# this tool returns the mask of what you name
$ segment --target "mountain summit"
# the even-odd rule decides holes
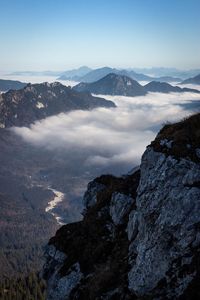
[[[144,95],[147,93],[141,85],[136,81],[127,76],[123,75],[118,75],[114,73],[111,73],[96,82],[90,83],[81,83],[77,85],[73,88],[77,91],[87,91],[91,93],[97,94],[112,95],[135,96],[139,96]]]

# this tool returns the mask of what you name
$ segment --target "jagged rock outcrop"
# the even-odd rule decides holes
[[[51,295],[56,295],[57,299],[175,299],[184,300],[199,299],[200,295],[199,283],[200,279],[200,186],[200,113],[176,124],[164,126],[154,141],[147,148],[142,157],[140,169],[129,175],[119,178],[109,175],[101,176],[89,184],[84,200],[86,206],[83,221],[63,226],[50,241],[47,249],[48,253],[52,248],[64,257],[63,262],[47,253],[47,262],[44,269],[44,275],[48,283],[48,299],[53,299]],[[66,285],[70,287],[66,292]],[[54,294],[57,290],[61,293]]]
[[[48,282],[48,295],[47,299],[53,299],[54,291],[59,289],[60,280],[61,280],[71,273],[71,268],[78,264],[80,268],[77,275],[80,280],[69,295],[64,292],[58,299],[103,299],[109,299],[113,296],[113,299],[118,299],[119,295],[124,294],[131,297],[128,287],[127,275],[128,273],[128,251],[129,243],[126,230],[129,212],[135,207],[136,191],[139,180],[140,173],[138,170],[135,174],[119,178],[109,175],[101,176],[88,185],[88,190],[85,195],[84,203],[88,203],[88,195],[95,196],[95,201],[92,200],[84,214],[84,220],[77,223],[67,224],[57,231],[56,236],[51,239],[49,243],[50,249],[54,246],[58,250],[66,254],[66,259],[62,264],[58,263],[56,259],[52,259],[52,254],[48,255],[49,249],[47,246],[47,262],[44,268],[44,276]],[[121,203],[124,197],[125,204],[129,198],[128,204],[125,210],[122,206],[122,210],[117,209],[113,211],[112,207],[114,203],[119,198]]]

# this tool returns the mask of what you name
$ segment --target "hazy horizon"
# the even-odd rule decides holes
[[[52,72],[57,72],[59,73],[67,71],[75,70],[83,67],[87,67],[93,70],[102,68],[106,67],[120,69],[124,69],[137,70],[137,71],[141,70],[141,74],[144,69],[151,71],[153,69],[162,69],[168,71],[172,70],[181,71],[189,71],[200,70],[200,65],[193,68],[179,68],[171,66],[166,67],[161,65],[162,66],[137,66],[139,67],[133,66],[126,66],[106,65],[99,65],[93,66],[87,65],[83,63],[83,64],[71,66],[72,67],[67,67],[60,69],[54,69],[50,67],[47,69],[33,69],[35,68],[29,69],[20,69],[0,70],[0,75],[9,75],[16,72],[17,73],[26,73],[33,72],[37,73]]]

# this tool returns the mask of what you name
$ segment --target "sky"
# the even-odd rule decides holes
[[[0,38],[1,42],[0,53],[0,71],[37,70],[64,70],[85,65],[95,68],[103,66],[122,67],[150,67],[154,66],[173,67],[184,69],[200,68],[200,0],[72,0],[0,0]]]

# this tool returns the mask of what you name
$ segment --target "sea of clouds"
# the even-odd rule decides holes
[[[95,167],[102,166],[106,169],[107,167],[112,170],[112,166],[121,165],[127,166],[127,171],[140,163],[140,158],[146,147],[155,137],[160,128],[167,122],[176,122],[198,110],[200,95],[192,93],[173,93],[169,94],[155,93],[150,93],[145,96],[135,97],[112,96],[102,95],[100,96],[106,99],[111,100],[117,105],[117,108],[105,109],[107,108],[100,108],[89,111],[83,111],[79,110],[66,113],[59,114],[34,123],[29,127],[16,127],[12,129],[16,134],[20,136],[27,142],[32,144],[37,147],[45,148],[51,151],[63,151],[63,153],[70,153],[69,158],[84,153],[84,158],[83,165],[89,167]],[[189,104],[196,103],[195,110]]]

